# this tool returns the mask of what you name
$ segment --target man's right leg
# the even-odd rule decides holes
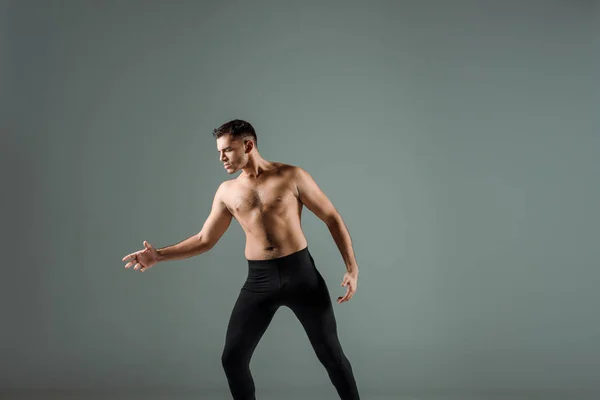
[[[242,290],[239,295],[231,314],[227,329],[224,349],[222,355],[222,363],[228,382],[230,390],[234,400],[255,400],[255,387],[249,366],[252,355],[260,339],[263,335],[272,319],[279,305],[272,300],[273,295],[268,293],[258,293]]]

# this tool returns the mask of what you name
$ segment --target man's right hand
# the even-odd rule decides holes
[[[159,262],[159,258],[157,250],[145,240],[143,243],[145,249],[130,254],[124,257],[122,261],[129,261],[125,266],[126,269],[134,265],[134,270],[138,270],[138,269],[142,272],[150,268],[158,262]]]

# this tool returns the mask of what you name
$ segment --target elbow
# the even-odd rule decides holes
[[[340,214],[338,213],[333,213],[331,214],[326,216],[323,220],[327,226],[332,226],[342,222],[342,219]]]
[[[213,240],[209,240],[209,238],[204,235],[200,234],[198,234],[198,249],[200,253],[203,253],[210,250],[215,246],[216,242]]]

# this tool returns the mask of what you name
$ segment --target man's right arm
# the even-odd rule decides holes
[[[157,249],[159,262],[164,261],[170,261],[188,258],[202,254],[212,249],[228,228],[232,219],[232,215],[223,200],[223,196],[226,189],[226,182],[222,182],[214,197],[211,212],[199,233],[177,244],[163,248]]]

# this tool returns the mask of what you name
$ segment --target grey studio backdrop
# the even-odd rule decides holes
[[[204,398],[229,398],[220,359],[228,317],[247,272],[243,232],[236,220],[213,250],[196,258],[160,264],[143,274],[125,269],[121,257],[142,247],[144,239],[161,248],[197,234],[208,215],[217,184],[230,178],[222,168],[211,130],[232,118],[248,119],[257,129],[259,150],[266,159],[299,165],[309,171],[340,212],[350,231],[360,270],[358,293],[349,303],[334,305],[341,343],[353,366],[362,397],[418,398],[510,395],[522,398],[588,398],[599,392],[600,350],[598,225],[600,139],[594,113],[598,112],[598,3],[593,1],[416,1],[358,2],[2,1],[2,111],[3,239],[0,385],[5,390],[84,390],[139,393],[192,393]],[[281,308],[258,346],[251,363],[258,393],[276,398],[336,398],[335,392],[292,311]],[[343,260],[326,226],[305,208],[302,222],[314,259],[334,298],[342,294]]]

